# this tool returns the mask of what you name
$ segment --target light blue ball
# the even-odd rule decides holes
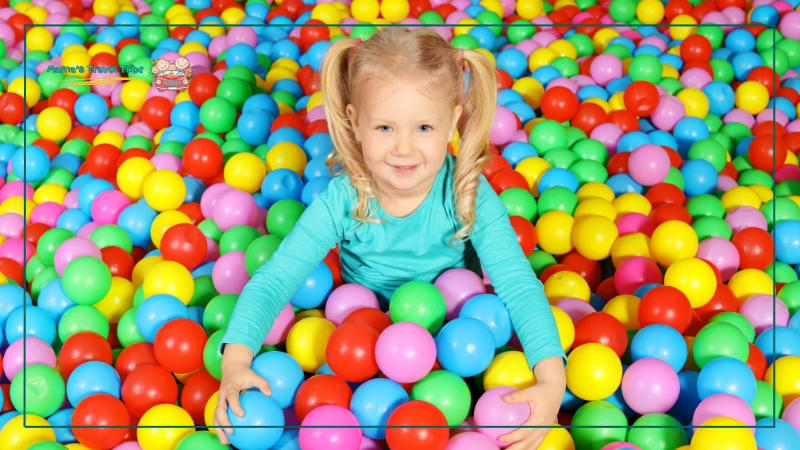
[[[668,363],[676,372],[680,372],[687,360],[688,356],[688,350],[686,342],[680,332],[667,325],[661,324],[653,324],[645,327],[638,331],[632,340],[631,345],[631,357],[633,362],[646,358],[656,358]]]
[[[140,305],[136,315],[136,324],[139,331],[146,341],[152,344],[158,331],[169,321],[180,318],[189,318],[187,306],[177,298],[171,295],[165,294],[158,294],[148,298]]]
[[[408,393],[397,383],[391,380],[382,378],[376,378],[364,382],[360,387],[356,389],[351,399],[350,409],[363,427],[362,431],[364,435],[373,439],[386,439],[386,428],[366,428],[385,426],[389,417],[396,408],[410,400]]]
[[[495,348],[500,348],[508,343],[513,333],[513,327],[508,310],[503,302],[496,295],[488,294],[481,294],[473,297],[466,302],[459,313],[459,317],[464,318],[471,318],[479,320],[485,324],[491,330],[494,337]]]
[[[459,317],[444,325],[435,339],[436,343],[438,359],[443,368],[462,377],[469,377],[477,375],[486,370],[494,357],[495,344],[493,331],[482,321],[469,317]]]
[[[118,399],[121,399],[121,380],[118,372],[110,365],[104,362],[98,361],[88,361],[78,366],[69,376],[66,387],[67,397],[71,405],[77,405],[84,399],[91,395],[102,393],[111,395]]]
[[[701,370],[697,382],[697,391],[701,400],[705,399],[712,395],[722,393],[734,395],[742,399],[749,404],[755,399],[757,388],[755,376],[746,363],[731,357],[721,357],[708,362]]]
[[[286,353],[277,351],[273,351],[262,354],[255,358],[251,365],[251,369],[257,374],[268,382],[272,393],[272,397],[282,409],[288,408],[294,404],[297,392],[300,386],[305,381],[303,370],[297,361],[291,356]]]
[[[247,428],[236,428],[234,433],[227,436],[231,444],[240,450],[258,450],[269,449],[278,442],[284,431],[285,420],[283,411],[274,399],[258,391],[251,390],[241,394],[239,398],[240,404],[245,416],[241,418],[234,414],[229,406],[227,412],[230,423],[234,427],[249,427]]]

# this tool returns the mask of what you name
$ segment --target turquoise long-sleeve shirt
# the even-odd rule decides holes
[[[547,357],[560,356],[566,361],[553,314],[543,288],[522,251],[508,217],[507,210],[484,176],[480,175],[474,230],[467,245],[449,244],[450,239],[461,226],[456,216],[452,186],[456,159],[448,154],[445,163],[437,174],[433,187],[421,205],[410,216],[398,218],[388,215],[379,206],[375,216],[388,222],[374,224],[357,222],[351,215],[357,201],[357,195],[346,173],[334,178],[326,189],[306,209],[292,230],[267,262],[257,270],[240,295],[221,344],[233,343],[245,345],[257,355],[272,324],[295,292],[330,251],[338,243],[343,281],[350,283],[359,283],[373,290],[383,305],[387,304],[395,290],[408,281],[417,280],[433,283],[439,275],[451,268],[467,268],[482,277],[481,266],[486,270],[496,294],[505,304],[530,367]]]

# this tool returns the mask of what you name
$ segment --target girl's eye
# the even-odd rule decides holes
[[[431,127],[428,125],[422,125],[420,128],[427,127],[430,131]]]
[[[391,127],[388,126],[379,126],[378,128],[379,130],[383,131],[387,131],[385,130],[381,130],[382,129],[387,129]]]

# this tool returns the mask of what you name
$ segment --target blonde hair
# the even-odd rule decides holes
[[[320,75],[321,89],[329,131],[335,148],[326,161],[333,176],[347,171],[359,199],[351,215],[360,222],[380,222],[371,218],[370,201],[375,195],[372,189],[372,177],[365,163],[360,143],[356,139],[345,109],[349,103],[355,105],[357,118],[364,84],[368,79],[411,84],[418,90],[455,107],[461,103],[463,110],[457,124],[459,140],[453,186],[456,216],[462,225],[451,240],[466,241],[473,230],[475,219],[475,203],[482,170],[490,159],[489,136],[495,113],[497,94],[497,72],[490,60],[478,51],[463,50],[464,60],[470,71],[469,82],[465,93],[465,75],[460,62],[460,51],[452,46],[434,31],[428,28],[384,27],[354,50],[356,39],[344,38],[330,45],[323,62]]]

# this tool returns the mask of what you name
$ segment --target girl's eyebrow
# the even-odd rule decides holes
[[[414,122],[421,123],[428,123],[439,122],[442,120],[439,118],[425,118],[417,120]],[[389,119],[377,117],[375,118],[369,118],[368,121],[371,122],[377,122],[392,123],[394,119]]]

